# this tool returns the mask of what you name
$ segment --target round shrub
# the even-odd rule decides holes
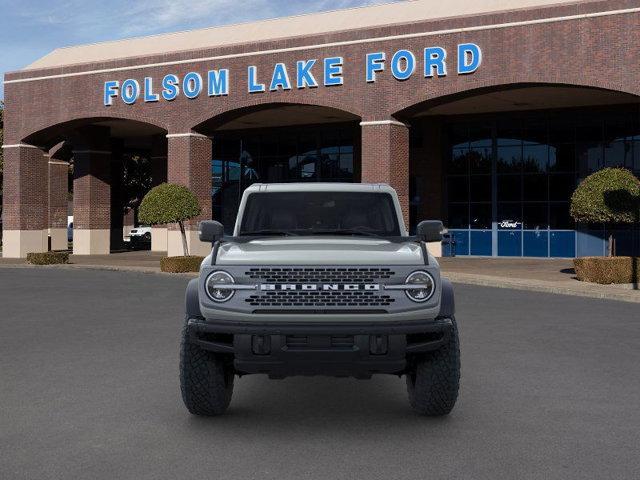
[[[623,168],[606,168],[590,175],[582,181],[571,197],[571,215],[577,222],[594,223],[632,223],[638,221],[638,217],[640,205],[640,181],[630,171]]]
[[[201,214],[201,209],[195,195],[186,187],[181,185],[164,183],[153,188],[146,194],[141,203],[139,210],[139,219],[141,223],[152,225],[175,223],[179,223],[188,220]]]
[[[187,187],[181,185],[165,183],[157,186],[152,189],[146,194],[141,203],[138,217],[141,222],[152,225],[178,223],[180,229],[182,240],[184,256],[189,256],[187,239],[183,222],[200,215],[202,211],[197,198]]]
[[[165,257],[160,260],[160,267],[162,272],[177,273],[199,272],[200,266],[204,258],[201,256],[180,256],[176,257]]]

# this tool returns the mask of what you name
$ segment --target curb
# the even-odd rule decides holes
[[[154,274],[166,276],[171,276],[198,277],[198,272],[174,273],[164,272],[160,271],[159,267],[129,266],[107,265],[95,265],[73,264],[36,265],[26,264],[0,264],[0,269],[37,269],[41,268],[46,269],[52,269],[75,270],[79,269],[96,270],[109,271],[128,272],[132,272],[148,274]]]
[[[566,285],[555,282],[532,281],[521,279],[507,279],[500,277],[444,271],[442,275],[455,283],[510,289],[566,295],[600,299],[621,301],[633,303],[640,303],[640,291],[628,290],[621,291],[623,287],[608,285],[599,285],[585,284],[576,280],[572,283]]]

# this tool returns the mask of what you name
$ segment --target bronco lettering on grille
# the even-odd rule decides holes
[[[260,284],[260,291],[341,291],[380,291],[380,284]]]

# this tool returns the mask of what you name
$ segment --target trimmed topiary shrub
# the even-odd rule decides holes
[[[202,211],[197,198],[187,187],[181,185],[165,183],[157,186],[152,189],[146,194],[141,203],[138,216],[139,220],[143,223],[151,225],[159,225],[173,223],[178,223],[182,235],[183,249],[185,256],[189,255],[184,222],[200,215]]]
[[[637,221],[640,204],[640,180],[633,175],[629,170],[622,168],[606,168],[590,175],[582,181],[571,197],[571,215],[576,222],[593,223],[632,223]]]
[[[600,284],[627,284],[640,282],[640,274],[639,272],[640,258],[634,257],[584,257],[574,259],[574,263],[577,279],[583,281],[592,282]]]
[[[65,252],[49,251],[50,252],[32,253],[27,253],[27,262],[34,265],[44,265],[61,264],[65,264],[69,263],[69,253]]]
[[[179,256],[175,257],[165,257],[160,260],[160,267],[162,272],[177,273],[199,272],[200,265],[205,257],[200,256]]]
[[[629,224],[638,223],[640,216],[640,180],[629,170],[622,168],[606,168],[590,175],[581,182],[571,197],[571,215],[576,222],[589,223],[616,224]],[[613,255],[614,245],[613,237],[609,236],[609,256]]]

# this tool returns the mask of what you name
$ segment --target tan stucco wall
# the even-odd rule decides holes
[[[155,252],[166,252],[168,249],[168,231],[166,227],[161,228],[159,227],[152,227],[151,235],[152,237],[151,250]]]
[[[51,239],[51,244],[50,248],[54,251],[59,250],[67,250],[68,246],[67,229],[65,228],[49,228],[49,235]]]
[[[74,229],[73,236],[73,255],[106,255],[110,253],[110,229]]]
[[[193,230],[187,230],[186,232],[188,249],[190,255],[196,255],[205,256],[209,254],[211,250],[211,244],[200,242],[197,231]],[[180,256],[184,255],[181,233],[177,230],[168,230],[167,243],[168,243],[167,247],[168,256]]]
[[[5,230],[3,233],[2,258],[25,258],[28,253],[32,253],[47,252],[48,240],[47,230]]]

